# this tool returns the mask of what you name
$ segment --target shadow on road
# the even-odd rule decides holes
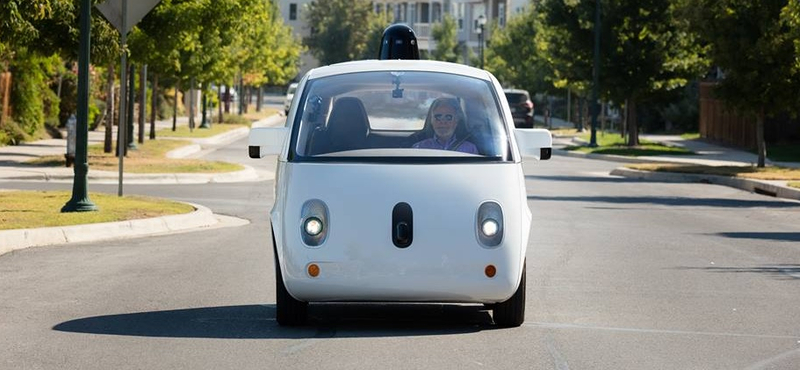
[[[275,320],[275,305],[248,305],[196,308],[95,316],[67,321],[54,326],[53,330],[65,332],[109,335],[185,338],[246,339],[296,339],[342,337],[384,337],[462,334],[494,329],[491,317],[483,306],[427,304],[310,304],[309,309],[309,323],[304,327],[288,328],[279,326]]]
[[[659,197],[655,196],[649,197],[604,196],[539,196],[528,195],[528,200],[557,201],[594,202],[617,204],[648,204],[670,206],[716,207],[727,208],[751,208],[755,207],[776,208],[800,208],[800,203],[779,200],[769,201],[728,199],[720,198],[699,198],[677,197]]]
[[[721,233],[717,233],[717,235],[730,238],[741,239],[753,239],[766,240],[785,241],[800,242],[800,232],[725,232]]]
[[[526,175],[525,180],[544,180],[553,181],[576,182],[610,183],[635,183],[650,182],[663,183],[666,181],[659,181],[643,179],[637,179],[624,177],[580,176],[561,176],[539,175]]]
[[[716,273],[739,273],[762,274],[767,275],[780,280],[800,280],[800,265],[792,264],[777,264],[775,265],[749,267],[725,267],[721,266],[707,267],[680,267],[679,270],[698,270]]]

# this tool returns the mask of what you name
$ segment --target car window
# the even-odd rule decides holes
[[[301,108],[295,118],[291,150],[296,160],[335,159],[349,158],[361,161],[388,160],[395,162],[436,158],[444,161],[487,160],[509,160],[508,135],[499,102],[493,86],[488,81],[456,74],[413,71],[379,71],[346,74],[314,79],[307,82],[299,104]],[[449,136],[445,127],[448,122],[453,126]]]

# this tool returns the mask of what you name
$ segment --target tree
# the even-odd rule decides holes
[[[3,127],[4,131],[11,132],[16,139],[21,138],[13,132],[23,132],[28,135],[34,135],[43,127],[45,118],[54,126],[60,124],[55,118],[58,114],[59,98],[61,98],[61,106],[71,106],[74,96],[65,95],[57,96],[49,87],[51,81],[63,73],[63,64],[77,60],[79,30],[78,29],[78,0],[7,0],[0,3],[0,66],[15,75],[12,90],[13,119],[19,127]],[[113,55],[117,48],[113,29],[97,14],[92,20],[92,61],[101,62]],[[66,116],[71,112],[64,111],[61,115]],[[90,109],[95,108],[92,99]]]
[[[689,4],[695,10],[691,13],[693,24],[703,39],[709,43],[711,60],[724,72],[724,77],[714,92],[731,107],[740,112],[755,116],[758,157],[758,167],[765,167],[766,149],[764,138],[764,117],[784,112],[795,112],[799,110],[797,94],[791,92],[800,91],[800,78],[797,30],[798,6],[795,1],[751,0],[690,0]]]
[[[605,0],[600,2],[602,18],[601,28],[600,93],[603,99],[626,103],[628,112],[629,146],[638,145],[638,124],[636,116],[637,104],[651,102],[660,98],[667,92],[673,91],[684,86],[706,68],[706,62],[701,56],[702,49],[694,34],[689,31],[687,22],[679,15],[678,0]],[[593,53],[595,1],[581,1],[557,0],[544,3],[547,49],[549,53],[549,59],[558,83],[566,85],[588,86],[591,79]]]
[[[311,25],[311,35],[305,38],[304,42],[315,57],[324,65],[365,58],[375,58],[377,53],[371,56],[365,55],[370,43],[379,44],[379,40],[370,39],[374,22],[383,20],[383,18],[374,13],[371,1],[367,0],[315,0],[307,5],[306,18],[307,24]]]
[[[533,3],[524,13],[510,19],[505,28],[499,28],[492,25],[491,35],[486,51],[486,69],[493,73],[505,86],[514,86],[534,93],[539,92],[544,93],[551,92],[556,88],[564,88],[563,84],[559,85],[553,77],[553,72],[548,62],[546,45],[539,34],[542,28],[541,21],[541,14]]]
[[[457,37],[457,31],[455,19],[449,14],[445,14],[442,20],[442,22],[434,24],[431,30],[431,36],[436,42],[436,47],[431,53],[431,59],[436,60],[450,62],[457,62],[459,55],[459,45]]]

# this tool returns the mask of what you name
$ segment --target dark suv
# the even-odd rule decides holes
[[[533,118],[534,114],[534,105],[530,98],[528,91],[517,89],[505,89],[504,92],[508,101],[513,118],[515,127],[520,128],[532,128],[534,122]]]

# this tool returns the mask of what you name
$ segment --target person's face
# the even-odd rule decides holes
[[[456,110],[449,106],[439,106],[434,110],[432,118],[433,128],[436,135],[442,140],[449,140],[454,133],[457,121]]]

